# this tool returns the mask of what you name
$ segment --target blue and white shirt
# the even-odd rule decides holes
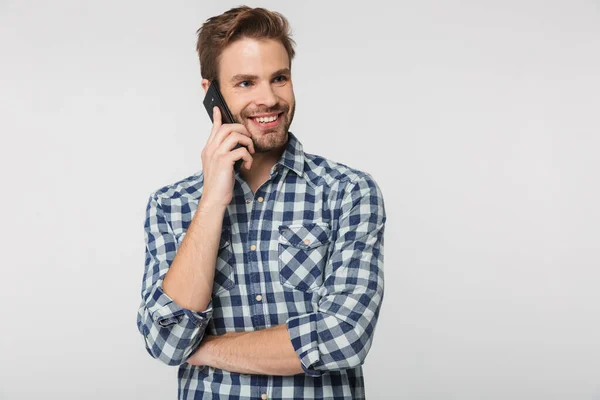
[[[151,193],[147,204],[145,224],[145,267],[137,325],[150,355],[169,365],[179,366],[178,377],[179,399],[365,399],[362,365],[371,346],[384,292],[383,253],[386,215],[382,193],[371,175],[315,155],[304,153],[301,143],[290,131],[286,150],[271,170],[270,178],[254,192],[237,172],[232,198],[225,213],[216,264],[212,298],[206,310],[198,312],[182,308],[162,291],[162,281],[185,235],[203,193],[203,176],[201,172]],[[198,347],[204,334],[221,335],[228,332],[255,331],[282,324],[287,325],[291,342],[306,373],[290,376],[276,376],[241,374],[211,367],[190,365],[185,362]]]

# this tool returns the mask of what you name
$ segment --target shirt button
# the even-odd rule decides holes
[[[257,199],[259,203],[262,203],[264,200],[264,198],[262,197],[260,197]]]
[[[251,202],[250,198],[249,200],[248,198],[246,201],[247,204],[250,204]]]
[[[256,245],[251,245],[250,248],[250,250],[255,251],[256,249]]]
[[[262,394],[261,397],[262,400],[267,400],[268,397],[267,394]]]
[[[307,239],[303,242],[307,245],[309,245],[310,244],[310,240]]]
[[[257,301],[262,301],[262,296],[261,295],[257,295],[256,298]]]

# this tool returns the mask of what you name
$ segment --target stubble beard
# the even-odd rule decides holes
[[[291,112],[288,112],[289,106],[272,108],[263,112],[283,111],[283,115],[278,118],[282,119],[278,127],[264,132],[258,135],[253,133],[258,129],[247,117],[250,113],[242,111],[240,116],[234,116],[239,121],[243,121],[243,124],[252,135],[252,139],[256,153],[267,153],[272,151],[281,149],[287,144],[288,138],[287,134],[295,113],[295,102],[291,107]]]

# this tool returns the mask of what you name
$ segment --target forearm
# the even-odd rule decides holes
[[[211,298],[215,267],[225,208],[204,208],[201,200],[195,215],[191,222],[181,245],[163,281],[163,291],[180,306],[195,311],[201,311],[205,310]]]
[[[299,359],[291,343],[286,324],[258,331],[229,333],[218,336],[206,336],[195,354],[187,362],[194,365],[206,365],[232,372],[249,374],[278,375],[288,376],[303,373]]]

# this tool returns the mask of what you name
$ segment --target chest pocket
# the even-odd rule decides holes
[[[228,290],[232,289],[235,285],[235,275],[234,271],[235,259],[232,249],[231,240],[231,234],[228,228],[222,230],[219,245],[215,268],[213,287],[212,291],[213,295],[218,295]],[[185,232],[177,240],[178,249],[185,236]]]
[[[278,259],[280,281],[283,286],[294,289],[309,292],[316,290],[323,284],[323,271],[327,261],[330,238],[330,226],[321,222],[299,225],[283,225],[279,227]]]

